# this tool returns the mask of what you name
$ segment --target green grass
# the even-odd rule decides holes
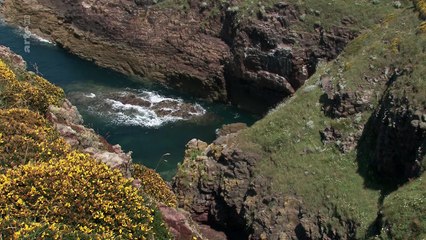
[[[166,0],[162,1],[159,1],[155,6],[163,9],[166,8],[177,10],[185,11],[189,10],[190,6],[188,0]]]
[[[398,11],[394,6],[393,1],[382,0],[375,5],[372,0],[290,0],[286,2],[295,6],[300,12],[300,19],[304,20],[291,26],[292,30],[298,31],[309,32],[314,31],[314,24],[319,24],[326,30],[336,26],[342,26],[341,20],[344,18],[354,21],[349,27],[355,31],[359,31],[378,23],[389,15],[407,8],[413,8],[413,3],[409,0],[401,0],[402,8]],[[228,1],[222,0],[206,0],[199,3],[204,2],[208,4],[208,9],[211,13],[206,15],[209,17],[219,15],[221,11],[228,9],[232,9],[237,13],[238,21],[243,22],[254,18],[260,13],[265,12],[277,3],[282,2],[281,0],[243,0],[233,1],[232,5]],[[188,10],[190,7],[188,0],[164,0],[157,4],[158,7],[175,9]]]
[[[426,239],[426,176],[424,173],[423,176],[409,183],[402,187],[397,191],[391,194],[385,199],[383,211],[384,216],[384,220],[387,224],[382,230],[384,236],[386,236],[390,239]]]
[[[271,177],[273,190],[285,194],[301,196],[306,207],[311,211],[327,217],[331,224],[341,219],[352,220],[358,224],[357,238],[362,238],[369,235],[368,229],[375,221],[383,195],[389,191],[389,186],[379,181],[369,167],[369,163],[373,156],[371,141],[368,137],[368,132],[364,134],[366,138],[358,143],[364,146],[345,154],[341,153],[332,145],[322,145],[319,132],[328,126],[333,126],[346,135],[355,132],[355,116],[345,119],[332,119],[325,116],[321,109],[320,99],[323,93],[319,88],[305,92],[302,88],[296,95],[282,104],[260,121],[240,135],[240,142],[247,141],[259,145],[266,156],[258,165],[257,174]],[[425,93],[420,92],[425,89],[425,56],[426,36],[416,34],[416,29],[420,21],[411,10],[398,10],[394,16],[388,19],[386,24],[382,24],[366,31],[349,45],[341,56],[335,61],[321,65],[305,85],[314,85],[322,74],[329,74],[333,79],[334,84],[344,85],[346,91],[373,91],[370,101],[372,108],[359,115],[360,124],[366,124],[387,87],[385,79],[377,83],[366,81],[363,76],[380,77],[386,66],[403,68],[409,65],[413,72],[409,75],[400,77],[390,89],[408,98],[413,108],[420,108],[424,106]],[[392,38],[400,38],[396,52],[392,45]],[[412,94],[411,89],[417,89]],[[416,214],[412,208],[412,214]]]
[[[306,29],[312,28],[313,24],[320,23],[323,28],[328,29],[334,26],[341,25],[340,21],[344,18],[350,19],[354,22],[352,27],[356,30],[365,29],[377,23],[388,15],[397,11],[393,5],[393,1],[389,1],[381,0],[378,4],[374,4],[372,0],[321,0],[317,1],[313,0],[292,0],[302,11],[306,13],[305,21],[297,28]],[[402,0],[402,9],[406,8],[410,8],[414,5],[408,0]]]

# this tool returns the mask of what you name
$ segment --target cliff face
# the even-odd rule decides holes
[[[226,100],[225,84],[223,76],[223,67],[221,63],[229,54],[227,46],[219,39],[211,35],[200,32],[195,22],[200,22],[200,16],[193,11],[186,14],[174,14],[174,10],[147,9],[143,6],[138,6],[132,1],[67,1],[43,0],[39,1],[4,2],[3,11],[7,20],[14,24],[23,25],[23,15],[30,16],[29,27],[35,32],[52,40],[72,52],[82,57],[93,61],[102,66],[111,68],[130,75],[136,75],[157,80],[164,84],[199,97],[222,101]]]
[[[295,95],[272,111],[263,119],[247,129],[220,137],[210,145],[194,139],[188,144],[185,159],[179,169],[174,182],[174,187],[180,206],[191,212],[198,221],[206,222],[228,231],[235,230],[242,238],[257,239],[422,239],[426,233],[426,220],[423,215],[425,194],[424,183],[426,130],[424,117],[426,112],[425,85],[425,34],[420,31],[421,22],[417,15],[407,10],[396,10],[394,15],[380,25],[367,30],[350,43],[336,60],[319,66],[317,71]],[[405,38],[396,38],[394,32],[402,34]]]
[[[260,9],[250,10],[254,16],[242,16],[244,1],[238,1],[230,3],[191,1],[165,1],[153,5],[147,2],[125,1],[108,1],[94,0],[86,1],[26,0],[24,1],[4,1],[2,11],[7,21],[20,26],[27,25],[34,32],[50,39],[71,52],[105,67],[111,68],[124,73],[144,77],[195,96],[217,101],[230,101],[237,105],[253,111],[262,112],[294,93],[315,70],[318,61],[333,59],[357,33],[357,27],[352,28],[351,19],[338,19],[333,27],[326,29],[319,24],[303,30],[293,27],[301,24],[301,17],[314,13],[285,3],[268,4]],[[24,22],[23,16],[30,16],[30,21]]]

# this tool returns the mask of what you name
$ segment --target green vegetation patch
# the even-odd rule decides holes
[[[241,134],[240,141],[247,141],[260,145],[267,156],[258,166],[258,174],[271,177],[274,191],[302,197],[304,205],[309,210],[323,216],[328,216],[329,226],[339,226],[344,221],[354,221],[356,226],[356,238],[363,238],[372,234],[369,230],[374,223],[380,206],[380,200],[388,190],[388,186],[377,178],[369,165],[374,156],[372,142],[367,133],[362,133],[366,137],[358,141],[364,127],[377,106],[389,84],[395,86],[394,90],[409,100],[413,107],[424,107],[425,94],[421,92],[425,87],[424,72],[426,37],[422,34],[418,34],[416,29],[420,21],[411,10],[403,10],[390,17],[382,24],[364,32],[350,44],[339,58],[332,62],[320,65],[316,74],[311,77],[303,88],[293,97],[280,105],[263,119]],[[341,93],[349,92],[356,93],[361,97],[366,99],[366,105],[363,111],[345,118],[332,118],[325,116],[323,109],[325,94],[319,85],[323,76],[329,76],[334,90]],[[337,130],[343,136],[332,144],[324,144],[319,133],[330,127]],[[342,152],[339,146],[344,144],[344,136],[353,136],[356,142],[365,146]],[[407,67],[407,73],[401,73],[395,81],[391,81],[392,71],[402,71]],[[345,230],[336,228],[342,236]]]
[[[424,173],[421,177],[408,183],[387,197],[384,202],[383,213],[384,217],[383,220],[385,224],[382,230],[383,236],[386,236],[390,239],[426,239],[426,233],[426,177]]]
[[[406,9],[413,8],[413,3],[409,0],[392,1],[378,0],[290,0],[285,3],[295,6],[300,15],[298,17],[300,22],[294,25],[290,26],[293,30],[307,32],[314,31],[314,25],[319,25],[327,30],[337,26],[344,26],[344,21],[347,27],[352,28],[356,31],[367,28],[378,23],[384,18],[390,14]],[[228,11],[232,11],[236,13],[238,22],[245,22],[264,14],[275,5],[284,3],[282,0],[266,0],[262,1],[256,0],[241,0],[235,1],[213,0],[197,1],[197,7],[209,12],[206,16],[218,16],[221,12]],[[188,0],[164,0],[158,2],[156,6],[162,8],[167,8],[187,11],[191,7]]]

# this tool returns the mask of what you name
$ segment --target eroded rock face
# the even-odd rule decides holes
[[[273,106],[280,102],[286,97],[292,95],[315,72],[317,64],[320,60],[327,60],[334,59],[343,49],[349,41],[355,37],[356,33],[345,28],[335,27],[326,32],[321,26],[314,26],[315,30],[313,33],[295,31],[289,27],[300,21],[298,17],[302,14],[291,4],[283,2],[276,4],[271,8],[259,13],[257,17],[251,18],[245,22],[241,23],[237,19],[235,12],[227,11],[222,31],[222,37],[231,48],[232,58],[226,68],[227,84],[230,101],[244,107],[263,107],[258,105]]]
[[[426,108],[417,109],[413,108],[411,103],[407,99],[394,96],[390,90],[383,98],[379,108],[376,112],[372,119],[372,125],[374,126],[373,135],[376,139],[375,154],[375,160],[374,165],[379,173],[384,177],[393,180],[398,179],[403,181],[420,176],[425,169],[426,164],[425,160],[426,148]]]
[[[19,69],[20,70],[26,70],[26,63],[21,56],[14,53],[10,50],[10,48],[3,46],[0,45],[0,58],[5,60],[10,61],[12,66]]]
[[[236,18],[236,13],[232,10],[231,3],[189,1],[185,10],[181,10],[154,4],[154,1],[86,0],[71,1],[47,0],[27,0],[19,1],[5,0],[2,10],[9,22],[22,25],[22,14],[31,15],[30,29],[36,33],[52,40],[69,51],[103,66],[131,75],[146,77],[194,96],[216,101],[230,101],[239,106],[257,112],[263,112],[294,93],[315,70],[317,62],[321,59],[332,60],[355,35],[349,28],[333,28],[327,32],[317,25],[313,34],[290,30],[289,26],[298,22],[300,13],[290,4],[280,3],[243,22]],[[218,14],[210,14],[213,8],[218,10]]]
[[[187,145],[184,162],[180,167],[173,183],[173,188],[178,198],[179,206],[191,213],[194,220],[203,223],[207,223],[225,231],[231,236],[236,236],[241,239],[353,239],[355,235],[356,224],[352,220],[338,217],[339,226],[329,226],[329,216],[320,215],[316,212],[305,209],[303,199],[291,194],[281,195],[273,192],[270,185],[271,181],[267,176],[257,175],[254,169],[261,156],[240,149],[234,140],[237,133],[233,133],[218,138],[215,142],[209,145],[206,143],[196,139],[191,140]]]

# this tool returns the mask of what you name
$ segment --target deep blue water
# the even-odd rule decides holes
[[[29,44],[25,42],[22,33],[16,29],[0,24],[0,44],[9,47],[25,59],[30,70],[37,71],[44,77],[53,83],[63,88],[73,104],[77,106],[83,116],[86,125],[92,128],[107,139],[111,144],[120,144],[125,151],[133,151],[133,161],[156,169],[164,178],[169,179],[175,174],[177,163],[182,162],[185,144],[192,138],[197,138],[210,143],[215,137],[215,130],[223,124],[235,122],[244,122],[252,125],[257,117],[227,105],[209,103],[183,96],[153,84],[136,82],[134,78],[98,66],[91,62],[79,58],[54,45],[31,38]],[[114,105],[111,96],[120,96],[124,94],[129,94],[139,97],[151,97],[154,101],[167,99],[177,104],[193,104],[198,110],[206,112],[201,116],[195,116],[191,119],[181,120],[171,117],[158,118],[152,111],[130,105]],[[29,45],[30,52],[26,53],[23,48]],[[165,153],[171,154],[162,158]]]

